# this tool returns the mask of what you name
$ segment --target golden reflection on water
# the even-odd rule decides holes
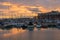
[[[45,28],[41,28],[42,31],[49,29],[48,28],[44,29]]]
[[[20,29],[14,28],[10,30],[9,31],[8,33],[4,33],[3,36],[5,37],[9,37],[13,35],[22,34],[28,30],[23,30],[22,28]],[[48,29],[41,28],[40,30],[43,31]],[[37,31],[38,29],[35,27],[33,31]],[[2,31],[1,29],[0,31]],[[7,31],[7,30],[6,29],[6,31]]]
[[[34,31],[37,31],[37,28],[35,26]]]
[[[44,39],[49,40],[54,40],[51,38],[57,39],[55,40],[60,40],[59,36],[60,38],[60,30],[56,29],[57,28],[51,29],[53,28],[49,28],[43,29],[45,28],[41,28],[39,29],[41,30],[37,30],[40,28],[36,28],[35,26],[34,30],[30,31],[26,30],[28,29],[24,30],[21,28],[20,29],[14,28],[10,30],[1,30],[0,28],[0,40],[38,40],[36,39],[41,40],[46,40]]]
[[[10,30],[9,29],[9,33],[6,33],[2,36],[7,37],[14,35],[20,34],[25,32],[26,30],[21,29],[23,28],[20,29],[14,28]]]

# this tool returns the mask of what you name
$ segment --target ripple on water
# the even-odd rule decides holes
[[[31,39],[31,40],[36,40],[39,39],[39,40],[43,40],[48,38],[52,38],[52,37],[57,40],[57,37],[58,37],[58,39],[60,39],[59,37],[60,37],[60,30],[57,29],[55,28],[53,29],[52,28],[47,28],[47,29],[41,28],[39,31],[38,28],[34,28],[34,30],[31,31],[29,31],[26,29],[24,30],[21,28],[21,29],[14,28],[9,30],[2,30],[2,29],[0,29],[0,38],[1,40],[8,40],[9,39],[9,40],[24,40],[25,39],[25,40],[30,40]],[[32,37],[30,38],[30,37]],[[32,39],[31,38],[32,38]],[[52,39],[51,40],[52,40]]]

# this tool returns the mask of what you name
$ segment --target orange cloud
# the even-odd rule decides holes
[[[41,6],[37,8],[39,8],[39,9],[42,13],[50,11],[48,10],[42,6]]]
[[[31,6],[25,5],[13,4],[9,2],[2,2],[4,3],[0,3],[0,5],[9,6],[9,8],[7,9],[0,9],[0,12],[1,10],[3,14],[6,14],[6,18],[14,18],[27,17],[32,17],[37,16],[37,13],[42,12],[43,13],[48,12],[52,10],[53,10],[53,8],[49,9],[48,9],[43,6]],[[36,11],[30,11],[29,9],[35,9],[33,8],[37,8],[38,10],[39,11],[34,10]],[[60,11],[59,7],[58,9],[57,7],[55,10],[59,10]],[[0,17],[3,18],[5,18],[5,16]],[[28,9],[26,8],[30,8]]]
[[[2,5],[10,6],[13,5],[9,2],[3,2]]]
[[[56,10],[60,12],[60,8],[57,7]]]

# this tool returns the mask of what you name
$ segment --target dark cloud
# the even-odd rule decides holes
[[[0,2],[5,2],[7,0],[0,0]]]
[[[0,5],[0,9],[8,9],[9,7],[10,6]]]
[[[29,11],[36,12],[36,13],[41,12],[38,8],[28,8]]]

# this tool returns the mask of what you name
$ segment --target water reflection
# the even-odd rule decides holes
[[[32,37],[32,31],[28,32],[29,34],[29,40],[33,40]]]
[[[33,29],[30,28],[29,30],[27,29],[23,30],[22,28],[18,29],[17,28],[13,28],[10,30],[4,30],[0,29],[0,40],[54,40],[52,39],[56,40],[60,40],[60,30],[59,30],[55,28],[54,29],[50,28],[45,29],[41,28],[42,29],[33,28],[35,29],[31,28]]]

